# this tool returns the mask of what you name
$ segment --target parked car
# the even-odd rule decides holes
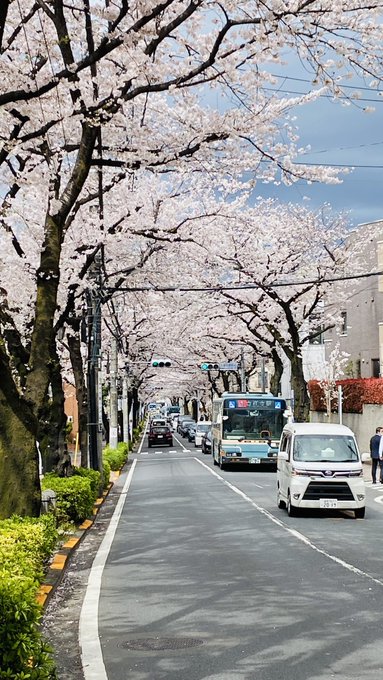
[[[186,437],[190,443],[195,441],[196,431],[196,424],[192,424],[191,426],[187,428],[186,435]]]
[[[209,429],[208,431],[204,433],[203,438],[202,436],[201,447],[202,453],[207,454],[211,454],[211,438],[212,440],[211,430]]]
[[[186,437],[187,433],[187,430],[193,425],[195,425],[195,421],[191,419],[187,420],[185,420],[178,424],[178,431],[181,436]]]
[[[148,435],[148,444],[149,448],[154,444],[161,444],[169,446],[173,446],[173,438],[171,429],[167,426],[155,426],[151,428],[151,429]]]
[[[211,429],[211,422],[209,421],[199,421],[196,425],[196,429],[194,442],[196,447],[200,447],[202,443],[202,439],[204,434],[209,430]]]

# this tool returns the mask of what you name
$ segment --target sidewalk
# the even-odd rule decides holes
[[[72,535],[68,536],[66,541],[54,554],[44,579],[44,583],[39,588],[37,600],[44,608],[61,581],[64,571],[67,562],[90,527],[92,527],[96,517],[100,509],[120,475],[120,471],[111,471],[109,485],[100,498],[95,501],[93,509],[92,517],[85,520]]]

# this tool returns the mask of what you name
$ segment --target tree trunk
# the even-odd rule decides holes
[[[133,387],[132,390],[132,426],[133,430],[137,427],[138,423],[138,412],[139,408],[138,391],[136,387]]]
[[[87,391],[84,376],[84,369],[81,352],[81,345],[79,333],[80,327],[80,320],[77,320],[73,328],[76,334],[68,336],[68,343],[71,363],[75,381],[78,415],[78,434],[81,459],[81,467],[88,467],[88,412]],[[76,327],[77,321],[79,325]]]
[[[50,381],[51,389],[51,397],[46,396],[45,405],[39,423],[39,440],[43,463],[43,472],[50,472],[54,470],[61,476],[68,476],[71,472],[71,461],[67,446],[67,419],[64,408],[65,402],[62,379],[60,362],[56,350],[56,345],[53,344],[50,354],[50,359],[49,363],[51,370],[51,377]]]
[[[296,422],[305,422],[309,420],[310,410],[310,400],[307,388],[307,384],[303,372],[303,365],[302,358],[295,353],[290,355],[291,369],[291,384],[294,394],[294,418]]]
[[[270,380],[270,391],[274,396],[278,396],[281,392],[281,380],[283,373],[284,368],[283,363],[276,349],[272,348],[271,352],[274,368],[274,372]]]
[[[40,516],[40,497],[39,460],[36,442],[37,428],[37,421],[29,406],[19,394],[13,380],[7,356],[0,342],[0,373],[1,377],[0,386],[0,518],[7,518],[14,514],[30,516]]]

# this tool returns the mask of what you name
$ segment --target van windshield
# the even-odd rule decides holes
[[[328,437],[328,435],[297,435],[294,441],[293,456],[294,460],[308,462],[338,462],[342,463],[349,462],[358,462],[359,458],[354,438],[350,436],[341,435]]]

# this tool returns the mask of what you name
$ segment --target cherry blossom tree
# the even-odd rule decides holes
[[[0,436],[0,516],[13,512],[38,514],[39,492],[36,442],[39,420],[43,419],[49,387],[57,377],[56,336],[60,286],[69,268],[64,256],[71,232],[81,241],[83,207],[98,202],[98,211],[86,224],[96,230],[89,244],[94,250],[105,230],[106,188],[119,185],[134,172],[169,173],[176,184],[198,175],[200,190],[214,188],[221,195],[250,190],[258,180],[291,182],[300,178],[337,182],[335,170],[296,166],[296,132],[288,115],[292,106],[306,103],[325,91],[340,95],[342,78],[351,72],[363,73],[372,84],[381,72],[380,1],[346,0],[336,4],[328,0],[294,1],[271,0],[267,5],[257,1],[145,0],[106,2],[28,0],[2,3],[0,39],[2,73],[0,135],[2,142],[0,157],[2,196],[1,219],[5,266],[10,253],[17,254],[23,290],[30,290],[25,317],[20,306],[11,304],[8,281],[2,282],[4,302],[1,319],[0,359],[3,378],[0,388],[0,420],[5,424]],[[292,99],[278,99],[265,89],[273,80],[268,67],[288,48],[310,67],[314,76],[312,92]],[[81,273],[92,263],[88,251],[83,254]],[[21,244],[28,238],[36,244],[31,253]],[[6,460],[10,449],[16,466],[11,467]],[[12,503],[5,489],[12,488]],[[220,106],[212,106],[212,97]]]

